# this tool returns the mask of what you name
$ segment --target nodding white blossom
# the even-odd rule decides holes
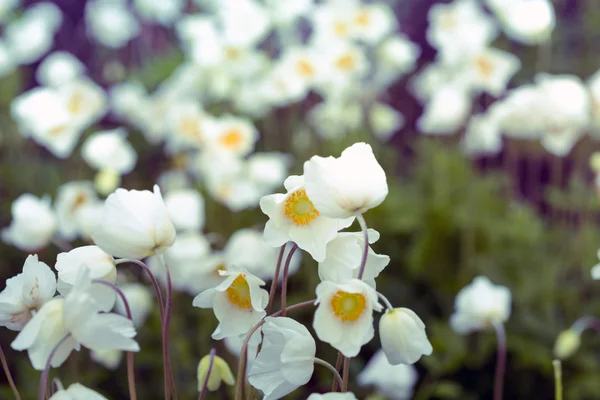
[[[600,280],[600,263],[594,265],[591,270],[591,275],[592,279],[596,280]],[[598,249],[597,256],[600,261],[600,250],[599,251]]]
[[[153,192],[133,190],[118,189],[106,199],[102,219],[92,235],[94,243],[108,253],[116,257],[141,259],[156,254],[160,254],[173,245],[175,238],[175,229],[170,219],[159,188],[156,184]]]
[[[495,286],[487,277],[479,276],[474,279],[472,283],[464,287],[457,295],[455,303],[455,311],[450,319],[450,325],[457,333],[467,333],[472,331],[481,330],[491,327],[494,324],[502,324],[508,320],[511,310],[511,294],[509,289],[503,286]]]
[[[556,21],[555,12],[551,1],[547,0],[528,0],[526,1],[512,1],[507,2],[506,6],[501,7],[496,14],[501,23],[502,27],[505,32],[511,39],[525,44],[532,45],[543,43],[549,40],[555,27]]]
[[[398,308],[390,310],[386,310],[385,314],[381,317],[379,325],[379,330],[382,348],[390,364],[394,365],[401,364],[412,364],[418,361],[422,355],[430,355],[432,352],[432,346],[427,337],[425,330],[425,325],[419,317],[412,310],[405,308]]]
[[[362,346],[371,340],[374,336],[373,321],[373,311],[380,311],[382,307],[377,300],[377,294],[375,290],[364,282],[357,279],[353,279],[341,284],[328,281],[321,282],[316,289],[317,300],[315,304],[318,305],[314,315],[313,326],[316,334],[319,339],[330,344],[347,357],[353,357],[358,354]]]
[[[264,230],[264,238],[267,244],[274,247],[279,247],[292,240],[302,249],[306,251],[317,261],[322,261],[325,257],[327,243],[334,239],[338,231],[351,225],[354,218],[352,217],[341,220],[323,216],[313,203],[305,188],[305,179],[301,176],[289,176],[284,183],[287,194],[276,194],[264,196],[260,201],[261,211],[269,217]]]
[[[58,254],[55,268],[58,273],[58,283],[57,287],[60,294],[66,296],[73,288],[82,269],[86,268],[89,274],[89,278],[107,281],[114,284],[116,282],[117,272],[115,261],[111,256],[96,246],[82,246],[69,251]],[[108,311],[112,309],[115,303],[115,299],[116,295],[113,289],[102,284],[93,282],[90,288],[90,292],[97,302],[100,311]]]
[[[371,358],[364,369],[360,373],[357,377],[358,383],[362,386],[374,386],[378,392],[391,400],[407,400],[411,398],[414,386],[418,377],[416,370],[414,366],[401,364],[397,365],[390,364],[384,352],[380,348]]]
[[[213,333],[212,338],[216,340],[231,336],[239,336],[247,332],[266,315],[265,309],[268,302],[268,292],[260,288],[265,282],[246,272],[236,271],[220,271],[221,276],[226,276],[226,280],[214,288],[206,290],[194,298],[193,305],[202,308],[213,308],[215,315],[219,321],[219,325]]]
[[[205,219],[205,213],[204,198],[197,190],[184,188],[166,193],[164,201],[170,217],[176,229],[182,231],[189,230],[200,231],[204,227]]]
[[[460,85],[449,83],[442,86],[435,90],[426,105],[423,114],[417,121],[417,126],[422,133],[429,134],[451,134],[457,131],[464,123],[468,117],[471,109],[471,97],[465,88]]]
[[[127,133],[124,128],[117,128],[112,130],[100,131],[89,136],[82,145],[82,156],[86,163],[96,170],[100,171],[105,170],[110,170],[122,175],[126,174],[132,171],[137,161],[137,154],[134,148],[126,139]]]
[[[349,392],[341,393],[337,393],[331,392],[333,393],[319,394],[313,393],[306,399],[309,400],[357,400],[356,396],[353,393]]]
[[[52,396],[51,396],[49,400],[108,400],[107,398],[97,392],[86,387],[78,383],[75,383],[70,385],[67,389],[64,389],[60,383],[58,389]]]
[[[57,218],[50,205],[50,199],[46,197],[40,199],[31,194],[23,194],[16,199],[12,204],[11,208],[12,220],[10,225],[2,230],[1,235],[2,239],[5,243],[10,244],[22,250],[29,251],[40,249],[46,246],[52,239],[56,233],[57,225]]]
[[[388,194],[388,189],[385,172],[374,156],[371,146],[364,143],[357,143],[344,150],[339,158],[314,156],[308,161],[304,163],[304,175],[306,194],[318,212],[327,217],[334,218],[347,218],[364,212],[381,204]]]
[[[119,315],[111,313],[100,313],[98,304],[90,291],[92,284],[86,268],[82,268],[76,283],[68,295],[63,298],[55,298],[45,303],[23,329],[11,344],[12,348],[19,351],[27,350],[34,369],[43,370],[53,349],[68,333],[69,335],[58,348],[51,362],[51,366],[58,367],[67,359],[72,350],[79,350],[81,345],[96,351],[114,349],[126,351],[139,351],[139,346],[133,338],[136,332],[131,321]]]
[[[224,116],[216,120],[214,124],[205,132],[206,144],[210,151],[223,152],[228,152],[238,156],[245,156],[253,150],[255,143],[258,139],[258,132],[249,120],[231,116]]]
[[[98,200],[92,183],[87,181],[72,181],[61,185],[58,189],[54,207],[55,207],[58,225],[58,232],[60,236],[68,240],[72,240],[82,233],[82,228],[80,222],[81,210],[87,205],[95,204]]]
[[[22,273],[15,276],[6,281],[6,288],[0,294],[0,326],[6,326],[9,330],[20,331],[40,308],[44,304],[52,299],[56,291],[56,278],[49,266],[44,263],[39,261],[37,255],[29,255],[24,264]]]
[[[165,26],[170,26],[180,17],[186,4],[185,0],[171,0],[162,2],[158,2],[153,0],[135,0],[133,3],[136,11],[142,19],[152,22],[156,22]]]
[[[143,325],[151,311],[154,303],[153,295],[152,295],[147,287],[141,284],[135,283],[127,283],[127,284],[118,285],[127,300],[132,315],[132,319],[134,326],[139,328]],[[126,316],[126,310],[123,302],[120,296],[118,296],[115,305],[115,312],[120,314]]]
[[[235,384],[235,379],[228,364],[219,356],[213,356],[213,364],[209,374],[208,370],[211,363],[211,355],[207,355],[203,357],[198,365],[197,374],[198,386],[198,390],[201,391],[204,385],[204,382],[207,382],[206,387],[209,391],[216,391],[220,388],[221,382],[231,386]]]
[[[316,344],[306,327],[290,318],[282,317],[277,318],[267,317],[261,331],[264,336],[262,348],[253,362],[248,374],[248,380],[251,385],[263,392],[265,400],[272,400],[281,398],[307,383],[313,375],[314,367],[314,359],[316,351]]]
[[[85,14],[86,25],[89,35],[96,41],[109,48],[120,48],[140,33],[140,26],[135,18],[127,8],[126,3],[119,0],[95,0],[86,3]]]
[[[318,264],[318,273],[321,280],[327,280],[339,283],[343,283],[353,278],[357,278],[358,274],[364,247],[364,236],[362,232],[351,233],[349,232],[340,232],[332,241],[328,243],[326,252],[326,258]],[[375,253],[369,245],[364,272],[362,279],[371,286],[375,288],[375,279],[390,262],[389,256]],[[378,232],[369,228],[368,233],[369,243],[371,244],[377,241],[380,236]]]
[[[94,361],[102,365],[108,369],[112,370],[116,370],[120,366],[123,356],[123,352],[120,350],[102,350],[100,351],[92,351],[90,354],[90,358]]]
[[[43,59],[36,72],[36,79],[40,84],[48,86],[57,87],[70,82],[79,77],[85,72],[85,65],[71,53],[62,51],[55,51]]]

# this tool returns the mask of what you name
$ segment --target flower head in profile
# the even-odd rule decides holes
[[[495,324],[501,324],[507,321],[510,315],[511,309],[511,294],[509,289],[503,286],[494,285],[487,277],[479,276],[474,279],[472,283],[461,289],[456,298],[455,305],[455,311],[450,320],[450,324],[455,331],[459,333],[467,333],[473,331],[485,329]]]
[[[9,330],[20,331],[40,308],[44,304],[52,299],[56,291],[56,278],[49,266],[44,263],[39,261],[37,255],[29,255],[26,260],[23,267],[23,272],[6,281],[6,288],[0,294],[0,326],[6,326]]]
[[[49,400],[108,400],[107,398],[97,392],[82,385],[78,383],[71,384],[66,390],[59,382],[58,386],[58,390],[51,396]]]
[[[316,288],[317,299],[316,303],[318,306],[315,312],[313,326],[319,339],[330,344],[347,357],[353,357],[358,354],[362,346],[371,340],[374,336],[373,321],[373,311],[380,311],[382,307],[377,300],[377,294],[375,290],[363,281],[357,279],[353,279],[339,285],[329,281],[322,281]]]
[[[260,287],[266,283],[245,271],[220,271],[221,275],[227,277],[224,281],[214,288],[206,290],[194,298],[193,305],[202,308],[212,308],[220,323],[211,336],[217,340],[231,336],[239,336],[247,332],[266,315],[265,309],[268,301],[268,292]]]
[[[220,357],[215,355],[213,356],[213,365],[208,376],[209,370],[211,355],[206,355],[201,360],[198,366],[197,372],[198,386],[200,392],[204,386],[204,382],[208,379],[206,388],[210,391],[217,391],[220,387],[222,382],[231,386],[235,384],[235,379],[227,362]]]
[[[98,201],[92,182],[86,181],[71,181],[60,186],[58,190],[55,202],[55,207],[58,224],[58,232],[60,236],[68,240],[72,240],[82,233],[82,228],[79,222],[80,214],[81,210],[87,206],[94,204]]]
[[[349,226],[353,221],[353,217],[342,219],[330,218],[323,215],[317,209],[308,195],[304,184],[306,180],[301,176],[289,176],[283,184],[288,192],[284,194],[276,194],[264,196],[260,201],[261,210],[270,218],[265,227],[264,238],[267,243],[274,247],[279,247],[289,241],[293,241],[302,249],[306,251],[317,261],[322,261],[325,257],[327,244],[336,237],[338,231]]]
[[[304,164],[304,176],[306,193],[320,214],[332,218],[346,218],[362,213],[381,204],[389,192],[384,171],[377,161],[370,145],[363,143],[357,143],[344,150],[339,158],[314,156]]]
[[[403,364],[412,364],[418,361],[422,355],[430,355],[432,352],[432,346],[427,337],[425,330],[425,325],[419,317],[412,310],[405,308],[398,308],[387,311],[381,318],[379,325],[379,330],[382,348],[390,364],[394,365]]]
[[[371,385],[375,387],[377,392],[393,400],[405,400],[410,399],[413,391],[413,387],[417,380],[417,373],[414,366],[401,364],[395,365],[390,364],[384,352],[380,348],[371,358],[365,367],[357,377],[358,383],[362,386],[367,386]]]
[[[38,198],[31,194],[23,194],[16,199],[11,206],[12,218],[12,223],[1,231],[2,240],[6,243],[11,244],[22,250],[31,251],[43,248],[50,242],[56,233],[57,225],[57,218],[50,206],[50,200],[47,198]]]
[[[131,258],[139,259],[163,252],[175,242],[175,229],[170,219],[159,188],[156,184],[153,191],[155,192],[119,189],[108,197],[105,203],[102,218],[91,237],[96,245],[109,254],[116,257]]]
[[[299,387],[308,383],[313,373],[314,367],[314,359],[316,351],[316,344],[306,327],[290,318],[282,317],[276,318],[266,317],[262,330],[264,336],[262,349],[254,361],[248,375],[248,379],[251,385],[263,392],[265,400],[272,400],[282,398]]]

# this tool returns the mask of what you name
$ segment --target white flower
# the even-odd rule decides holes
[[[137,21],[127,8],[125,3],[120,0],[97,0],[86,3],[85,14],[86,26],[91,37],[105,46],[112,48],[118,48],[122,47],[139,33],[140,27]]]
[[[237,271],[222,271],[220,275],[227,276],[226,280],[214,288],[206,290],[194,298],[193,305],[202,308],[213,308],[215,315],[219,321],[219,325],[211,336],[216,340],[231,336],[238,336],[246,333],[266,315],[265,308],[268,302],[268,292],[260,288],[265,282],[248,273]]]
[[[354,13],[351,26],[352,34],[353,38],[370,44],[374,44],[378,42],[388,35],[397,28],[396,18],[392,9],[387,4],[380,2],[381,3],[363,4],[357,7]]]
[[[248,343],[247,350],[247,374],[250,370],[253,362],[258,352],[258,347],[262,341],[262,329],[259,327],[251,337]],[[227,337],[223,339],[225,347],[228,351],[239,359],[241,352],[243,344],[247,336],[245,335]]]
[[[382,141],[387,141],[390,137],[401,129],[404,125],[405,119],[403,115],[398,111],[384,103],[374,103],[369,110],[369,117],[372,127],[374,135]]]
[[[209,391],[216,391],[220,388],[221,382],[223,382],[231,386],[235,384],[235,379],[228,364],[220,357],[215,355],[213,358],[212,367],[208,376],[209,368],[211,361],[211,355],[207,355],[203,357],[198,365],[197,372],[198,390],[202,391],[205,382],[207,382],[206,387]]]
[[[153,304],[154,302],[153,297],[146,286],[136,283],[129,283],[127,284],[119,285],[119,287],[123,293],[130,307],[130,309],[134,326],[141,327],[144,323],[152,309]],[[119,295],[116,300],[115,311],[120,314],[126,316],[126,309]]]
[[[126,174],[132,171],[137,161],[137,153],[130,143],[126,139],[127,133],[124,128],[116,128],[116,129],[97,132],[89,136],[82,145],[82,157],[91,167],[99,171],[106,170],[114,171],[121,175]]]
[[[353,233],[347,232],[339,232],[335,239],[328,243],[326,257],[318,266],[318,272],[321,280],[327,280],[339,283],[343,283],[353,278],[357,278],[358,274],[364,247],[364,236],[362,232]],[[376,254],[369,246],[364,273],[362,279],[371,286],[375,288],[375,279],[390,262],[390,258],[385,255]],[[369,243],[371,244],[377,241],[380,236],[378,232],[370,228],[368,232]]]
[[[366,211],[377,206],[383,202],[388,193],[388,188],[384,171],[377,161],[370,145],[363,143],[357,143],[344,150],[339,158],[314,156],[304,164],[304,174],[306,193],[320,214],[332,218],[347,218]]]
[[[387,310],[380,320],[379,326],[379,330],[382,348],[390,364],[394,365],[401,364],[412,364],[418,361],[422,355],[430,355],[433,350],[425,332],[425,325],[422,321],[412,310],[405,308],[397,308],[392,310]]]
[[[421,52],[419,47],[413,43],[405,36],[401,34],[397,34],[387,38],[377,47],[376,51],[377,63],[376,79],[381,81],[385,84],[391,83],[403,75],[414,69],[417,60]]]
[[[485,91],[494,96],[499,96],[506,90],[509,80],[517,73],[521,66],[520,59],[511,53],[490,47],[486,47],[479,52],[474,54],[467,59],[458,79],[462,80],[467,87],[477,91]]]
[[[139,259],[162,252],[173,244],[175,240],[175,229],[169,217],[158,186],[154,185],[154,192],[119,189],[108,197],[105,203],[102,219],[92,235],[95,244],[111,255],[118,257]]]
[[[282,398],[299,387],[309,382],[314,370],[314,359],[316,351],[316,344],[306,327],[290,318],[282,317],[278,318],[266,317],[262,330],[264,336],[262,349],[254,361],[248,375],[248,380],[251,385],[263,392],[265,400],[272,400]]]
[[[487,277],[479,276],[474,279],[472,283],[461,289],[456,298],[455,305],[456,310],[450,319],[450,324],[454,330],[460,333],[466,333],[472,331],[485,329],[495,324],[501,324],[507,321],[510,315],[511,309],[511,294],[509,289],[503,286],[499,286],[493,285]]]
[[[600,280],[600,263],[598,264],[597,264],[592,267],[591,274],[592,279],[596,280]],[[597,255],[598,259],[600,259],[600,250],[598,250]]]
[[[373,385],[377,390],[377,392],[382,394],[392,400],[406,400],[411,399],[413,388],[417,380],[417,373],[414,366],[401,364],[397,365],[390,364],[384,352],[380,348],[371,358],[365,367],[357,377],[358,383],[362,386],[366,386]]]
[[[78,208],[78,210],[75,216],[76,221],[81,237],[87,241],[91,241],[91,236],[97,226],[101,223],[104,207],[104,201],[95,201],[93,202],[87,203]]]
[[[81,227],[78,221],[81,209],[88,205],[96,203],[98,199],[91,182],[85,181],[73,181],[61,185],[58,190],[55,202],[56,215],[58,219],[58,232],[60,236],[68,240],[74,240],[81,232]]]
[[[219,15],[223,28],[222,34],[228,42],[236,44],[240,46],[249,47],[255,45],[259,42],[268,34],[270,26],[270,21],[268,12],[262,4],[251,0],[224,0],[219,3]]]
[[[51,366],[56,367],[61,366],[73,349],[79,351],[81,344],[92,350],[98,350],[117,349],[127,351],[139,351],[139,346],[136,341],[132,339],[136,333],[131,321],[119,315],[110,313],[99,313],[98,305],[90,292],[91,281],[87,275],[87,270],[83,269],[73,290],[64,298],[55,298],[45,303],[14,340],[11,345],[14,350],[27,350],[34,369],[43,370],[54,347],[68,334],[71,334],[59,347],[52,360]]]
[[[221,152],[219,151],[228,152],[240,156],[244,156],[251,152],[254,148],[255,143],[258,139],[258,132],[251,122],[251,121],[241,118],[229,116],[223,116],[217,120],[206,133],[206,144],[212,151]]]
[[[465,88],[452,84],[445,84],[434,91],[432,97],[426,105],[422,116],[418,119],[417,124],[418,129],[423,133],[428,134],[451,134],[457,131],[463,124],[466,120],[471,110],[471,98]]]
[[[78,383],[75,383],[70,385],[66,390],[60,384],[58,390],[51,396],[49,400],[108,400],[107,398],[93,390],[90,389]]]
[[[39,66],[36,72],[36,78],[39,83],[43,85],[57,87],[66,84],[82,75],[85,71],[85,67],[82,62],[77,59],[74,55],[68,52],[60,51],[55,51],[47,56]]]
[[[355,102],[351,102],[329,99],[320,103],[312,108],[309,113],[309,119],[314,128],[320,136],[327,138],[339,138],[343,137],[349,132],[351,132],[359,128],[363,122],[363,117],[361,105]]]
[[[111,370],[116,370],[120,365],[122,360],[123,352],[120,350],[103,350],[99,351],[92,351],[90,354],[90,358],[94,361],[98,363]]]
[[[168,151],[175,152],[184,150],[201,148],[205,141],[206,131],[212,128],[214,122],[212,118],[202,110],[197,101],[184,100],[177,102],[170,106],[167,116],[167,123],[170,135],[167,137]]]
[[[314,0],[286,0],[282,1],[278,0],[265,0],[265,3],[270,14],[274,24],[279,25],[289,25],[296,21],[298,18],[308,14],[314,8]]]
[[[333,393],[319,394],[313,393],[306,399],[309,400],[357,400],[356,396],[352,393],[351,392],[339,393],[335,393],[331,392]]]
[[[11,244],[20,249],[28,251],[40,249],[44,247],[52,240],[57,228],[57,218],[50,206],[50,202],[49,198],[44,198],[40,199],[30,194],[23,194],[16,199],[11,205],[12,221],[10,226],[2,230],[2,240],[6,243]]]
[[[138,14],[144,19],[153,22],[157,22],[168,27],[180,17],[185,6],[186,2],[182,0],[157,1],[151,0],[134,0],[134,6]]]
[[[276,188],[281,186],[287,175],[288,167],[291,161],[291,156],[287,154],[274,152],[257,152],[248,157],[247,162],[245,166],[248,174],[248,179],[260,186],[266,193],[270,193]]]
[[[349,226],[353,222],[353,217],[342,220],[333,219],[322,215],[315,207],[307,194],[304,184],[304,176],[290,176],[285,180],[284,185],[288,193],[264,196],[260,201],[261,210],[269,217],[269,221],[265,224],[264,239],[270,246],[279,247],[289,241],[293,241],[302,249],[306,251],[317,261],[322,261],[325,257],[326,244],[334,239],[339,230]]]
[[[202,230],[205,220],[204,203],[204,199],[198,191],[193,189],[180,189],[167,193],[164,200],[167,210],[175,228],[179,230]]]
[[[106,281],[115,284],[117,276],[117,271],[114,259],[108,254],[96,246],[82,246],[74,249],[68,252],[58,254],[55,268],[58,273],[58,283],[57,288],[61,295],[66,296],[72,289],[77,280],[82,268],[87,268],[90,279],[97,279]],[[98,304],[100,311],[108,311],[112,309],[114,305],[116,295],[113,289],[102,284],[98,283],[93,283],[89,291]]]
[[[373,310],[379,311],[383,308],[377,301],[376,291],[361,280],[353,279],[344,283],[339,284],[328,281],[321,282],[316,289],[317,298],[316,302],[318,306],[315,312],[313,326],[319,339],[330,344],[347,357],[353,357],[358,354],[362,346],[371,340],[374,336],[373,321]]]
[[[502,140],[499,123],[492,114],[480,114],[472,117],[469,121],[465,135],[462,140],[462,146],[466,153],[472,155],[476,156],[488,154],[496,154],[502,150]]]
[[[26,260],[23,267],[23,272],[6,281],[6,288],[0,294],[0,326],[6,326],[9,330],[20,331],[32,317],[35,312],[39,311],[42,305],[52,299],[56,291],[56,277],[49,267],[45,263],[38,261],[38,255],[29,255]]]
[[[533,45],[545,42],[549,40],[556,23],[556,19],[554,9],[551,1],[547,0],[528,0],[511,2],[497,14],[504,30],[508,36],[512,39],[525,44]]]

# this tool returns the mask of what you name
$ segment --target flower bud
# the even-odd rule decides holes
[[[556,340],[554,347],[554,354],[558,359],[563,360],[572,356],[579,348],[581,343],[580,334],[579,332],[573,329],[569,329],[560,333]]]
[[[432,352],[432,346],[427,337],[425,330],[425,325],[422,321],[412,310],[405,308],[397,308],[392,310],[388,310],[381,318],[379,325],[379,330],[382,347],[385,354],[390,364],[394,365],[401,364],[412,364],[418,361],[422,355],[430,355]]]
[[[207,388],[210,391],[215,391],[219,389],[222,381],[231,386],[235,384],[235,380],[231,371],[227,363],[220,357],[215,355],[210,373],[207,379],[208,370],[209,370],[211,355],[207,355],[202,358],[198,366],[197,374],[198,382],[198,390],[201,391],[203,387],[205,380],[208,379]]]
[[[119,186],[121,179],[119,174],[115,171],[111,169],[103,169],[96,174],[94,182],[95,187],[98,192],[102,195],[107,195],[111,193]]]

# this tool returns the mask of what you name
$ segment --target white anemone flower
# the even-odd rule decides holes
[[[187,230],[200,231],[204,227],[205,219],[205,204],[203,196],[197,190],[184,188],[168,192],[165,196],[164,201],[170,217],[176,229],[183,231]]]
[[[73,125],[81,130],[85,129],[101,118],[108,110],[108,100],[104,89],[88,78],[79,78],[70,81],[56,89],[59,97],[64,104]]]
[[[321,280],[326,280],[338,283],[343,283],[353,278],[358,277],[360,263],[364,248],[364,236],[362,232],[350,233],[352,232],[339,232],[335,239],[328,243],[326,258],[318,264],[318,273]],[[369,245],[364,272],[362,279],[375,289],[375,279],[390,262],[389,256],[375,253]],[[368,229],[368,235],[369,243],[371,244],[377,241],[381,235],[374,229]]]
[[[250,384],[264,393],[264,400],[275,400],[283,397],[300,387],[308,383],[314,371],[314,359],[316,351],[316,344],[306,327],[290,318],[282,317],[277,318],[267,317],[261,331],[264,336],[262,349],[255,359],[248,374],[248,380]]]
[[[153,295],[152,295],[147,287],[138,283],[126,283],[119,286],[129,304],[134,326],[139,328],[143,325],[151,311],[154,303]],[[115,312],[120,314],[126,316],[126,310],[123,302],[119,296],[116,301],[115,306]]]
[[[386,310],[385,314],[381,317],[379,324],[379,331],[382,348],[390,364],[394,365],[403,364],[412,364],[418,361],[422,355],[430,355],[433,350],[432,346],[427,337],[425,330],[425,325],[419,317],[412,310],[405,308],[398,308],[390,310]]]
[[[374,136],[384,142],[389,139],[404,126],[405,120],[404,116],[398,111],[386,104],[382,103],[374,103],[369,110],[369,117],[372,127]]]
[[[372,339],[374,335],[373,320],[373,311],[380,311],[382,307],[377,300],[377,294],[375,290],[364,282],[357,279],[353,279],[341,284],[328,281],[321,282],[316,289],[317,298],[316,302],[318,306],[315,312],[313,326],[319,339],[330,344],[347,357],[355,357],[360,351],[361,347]]]
[[[396,34],[389,37],[380,43],[376,49],[376,65],[377,69],[375,79],[385,84],[392,83],[405,74],[413,70],[420,55],[421,51],[419,47],[408,39],[405,35],[400,34]]]
[[[111,313],[100,313],[97,303],[90,292],[91,282],[85,267],[79,275],[76,285],[65,298],[55,298],[45,303],[19,334],[11,344],[12,348],[19,351],[28,350],[30,360],[35,370],[43,370],[53,349],[65,336],[69,335],[58,348],[51,362],[51,366],[58,367],[67,359],[72,350],[79,350],[81,345],[96,351],[112,349],[127,351],[139,351],[139,346],[133,338],[136,332],[131,321],[124,317]]]
[[[20,331],[40,308],[44,304],[52,299],[56,291],[56,278],[49,266],[44,263],[39,261],[37,255],[29,255],[24,264],[22,273],[6,281],[6,288],[0,294],[0,326],[5,326],[9,329],[15,331]]]
[[[238,156],[244,156],[249,154],[254,148],[255,143],[259,138],[258,132],[250,120],[231,116],[222,116],[205,132],[206,144],[210,151],[221,152],[228,152]]]
[[[156,22],[165,26],[171,26],[176,20],[180,18],[186,4],[184,0],[155,1],[153,0],[135,0],[134,5],[136,12],[140,15],[142,19],[152,22]]]
[[[472,283],[464,287],[457,295],[455,303],[455,311],[450,320],[451,327],[458,333],[467,333],[473,331],[486,329],[496,324],[501,324],[507,321],[510,315],[511,309],[511,295],[510,291],[507,287],[494,285],[487,277],[479,276],[474,279]]]
[[[60,383],[57,391],[51,396],[49,400],[108,400],[107,398],[97,392],[82,385],[78,383],[71,384],[67,389],[64,389]]]
[[[356,396],[353,393],[349,392],[341,393],[337,393],[331,392],[333,393],[319,394],[313,393],[306,399],[309,400],[357,400]]]
[[[129,173],[133,170],[137,161],[137,154],[134,148],[126,139],[127,133],[124,128],[117,128],[115,129],[97,132],[89,136],[82,145],[82,156],[86,163],[96,170],[100,171],[105,170],[110,170],[122,175]]]
[[[350,28],[353,38],[370,44],[374,44],[380,41],[394,31],[397,27],[397,21],[394,13],[390,6],[381,2],[370,4],[363,4],[356,8],[351,23]]]
[[[159,187],[155,184],[153,192],[132,190],[118,189],[106,199],[102,219],[92,235],[94,243],[108,253],[116,257],[141,259],[152,255],[161,253],[174,244],[176,233],[163,200]]]
[[[46,86],[57,87],[66,84],[79,77],[85,72],[85,65],[71,53],[63,51],[55,51],[44,58],[36,71],[36,78],[39,83]]]
[[[81,230],[78,218],[80,210],[87,205],[97,203],[98,199],[92,183],[88,181],[72,181],[61,185],[58,189],[54,207],[56,211],[56,215],[58,220],[58,232],[60,236],[68,240],[74,240],[81,232]]]
[[[11,244],[22,250],[28,251],[40,249],[46,246],[52,239],[56,233],[57,225],[57,219],[55,214],[50,205],[50,199],[46,197],[40,199],[31,194],[22,194],[13,202],[11,207],[12,219],[11,223],[8,227],[3,229],[1,233],[2,240],[6,243]]]
[[[213,308],[215,315],[219,321],[219,325],[213,333],[212,338],[216,340],[231,336],[238,336],[248,332],[256,324],[266,316],[265,308],[268,302],[268,292],[260,288],[265,282],[246,272],[238,271],[220,271],[221,275],[226,276],[226,280],[214,288],[206,290],[194,298],[193,305],[202,308]]]
[[[308,161],[304,163],[304,176],[306,193],[320,214],[331,218],[345,218],[360,214],[381,204],[388,194],[388,189],[385,172],[376,159],[370,145],[363,143],[357,143],[344,150],[339,158],[314,156]]]
[[[401,364],[397,365],[390,364],[384,352],[380,348],[371,358],[364,369],[360,373],[357,377],[358,383],[362,386],[367,386],[371,385],[376,388],[377,392],[385,396],[391,400],[407,400],[411,398],[414,386],[418,378],[416,370],[414,366]]]
[[[600,280],[600,263],[594,265],[591,270],[591,275],[592,279],[596,280]],[[597,256],[600,261],[600,250],[599,251],[598,249]]]
[[[351,225],[354,218],[338,219],[330,218],[321,214],[314,205],[305,188],[305,179],[301,176],[289,176],[284,183],[287,194],[276,194],[264,196],[260,201],[261,210],[269,217],[269,221],[265,224],[264,237],[265,241],[272,247],[279,247],[289,241],[293,241],[302,249],[306,251],[317,261],[322,261],[325,257],[327,243],[334,239],[338,231]]]
[[[438,89],[433,92],[432,96],[426,104],[422,116],[418,119],[417,124],[418,130],[425,134],[442,134],[447,135],[456,132],[464,123],[468,117],[471,109],[471,98],[468,92],[464,86],[452,83],[442,84]]]
[[[87,268],[90,279],[95,279],[107,281],[114,284],[116,282],[117,272],[115,261],[111,256],[98,247],[89,245],[76,248],[68,252],[58,254],[55,268],[58,273],[58,283],[57,287],[60,294],[66,296],[72,289],[77,280],[78,276],[82,268]],[[93,282],[90,291],[98,304],[100,311],[108,311],[112,309],[115,303],[116,294],[113,289],[102,284]]]
[[[506,34],[512,39],[519,42],[530,45],[535,45],[549,41],[556,24],[556,18],[554,8],[551,1],[547,0],[527,0],[522,1],[509,2],[497,15]]]
[[[466,63],[458,79],[464,81],[466,86],[476,91],[485,91],[494,96],[498,97],[506,90],[508,83],[521,67],[521,62],[519,58],[511,53],[490,47],[487,47],[467,59]]]
[[[467,126],[466,132],[462,140],[461,145],[463,149],[467,154],[476,156],[490,154],[496,154],[502,150],[502,138],[499,124],[493,113],[487,114],[479,114],[472,117]]]
[[[107,47],[115,49],[123,47],[129,41],[139,34],[140,30],[139,24],[133,15],[127,8],[126,3],[119,0],[96,0],[86,3],[85,14],[86,25],[89,35],[96,41]]]

